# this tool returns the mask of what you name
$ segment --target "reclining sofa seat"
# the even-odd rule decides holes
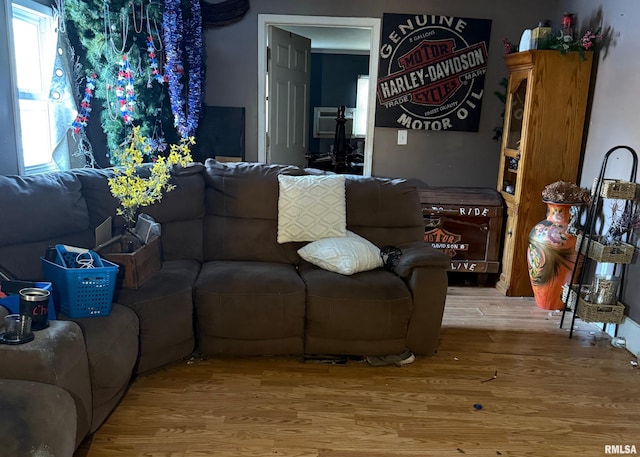
[[[34,342],[18,346],[0,346],[0,378],[25,380],[60,386],[69,392],[74,401],[77,416],[76,445],[89,433],[95,431],[104,421],[126,392],[138,354],[138,318],[133,311],[114,302],[110,315],[105,317],[70,319],[60,315],[60,321],[52,322],[49,329],[37,332]],[[58,243],[80,246],[92,246],[94,238],[87,203],[82,191],[82,183],[74,171],[23,176],[0,176],[0,270],[13,277],[30,280],[43,280],[40,258],[48,246]],[[2,308],[0,317],[7,312]]]
[[[143,212],[150,215],[161,224],[161,253],[163,261],[161,269],[138,289],[117,289],[114,301],[131,308],[140,319],[140,352],[135,372],[139,373],[157,368],[189,355],[193,352],[195,345],[193,315],[193,286],[199,273],[202,259],[202,220],[204,213],[204,191],[203,164],[195,164],[174,173],[171,181],[175,188],[163,196],[159,203],[143,208]],[[75,172],[81,180],[84,194],[90,209],[91,226],[96,227],[108,217],[115,215],[119,202],[112,197],[108,185],[108,177],[113,175],[112,171],[79,170]],[[114,221],[114,231],[118,234],[123,228],[124,220],[118,216]]]
[[[160,271],[137,290],[117,289],[110,315],[90,318],[69,318],[61,314],[45,333],[37,332],[35,341],[25,346],[0,346],[0,378],[29,380],[61,386],[70,392],[76,404],[77,418],[77,446],[86,434],[97,430],[124,395],[133,375],[162,366],[191,354],[195,346],[193,323],[193,285],[200,269],[202,254],[202,218],[204,214],[204,181],[202,164],[196,164],[173,174],[172,183],[177,187],[165,196],[161,203],[144,209],[162,224],[162,247],[164,261]],[[48,246],[59,243],[92,248],[95,244],[95,228],[109,216],[114,216],[119,202],[109,193],[108,178],[114,175],[112,170],[80,169],[64,172],[47,173],[30,176],[0,176],[0,259],[0,270],[13,277],[31,280],[43,280],[40,258]],[[114,221],[116,233],[122,229],[123,219],[116,217]]]
[[[0,379],[0,435],[0,457],[42,456],[47,457],[71,457],[76,449],[76,439],[75,432],[77,428],[76,407],[71,394],[66,390],[56,385],[20,380]]]
[[[281,244],[276,243],[278,190],[277,176],[281,172],[298,168],[254,163],[222,163],[207,159],[205,173],[204,262],[195,287],[195,300],[198,346],[200,353],[211,355],[252,355],[303,354],[304,348],[305,285],[296,269],[298,258],[295,244]]]
[[[306,243],[277,243],[278,200],[279,187],[277,177],[280,173],[295,174],[303,173],[298,167],[246,163],[220,163],[210,159],[205,164],[204,262],[195,287],[195,300],[198,347],[203,354],[216,355],[332,354],[361,355],[399,354],[408,348],[419,354],[433,354],[437,344],[447,286],[446,269],[448,258],[438,251],[425,247],[422,240],[424,227],[416,189],[403,180],[346,176],[347,228],[371,241],[379,247],[390,245],[402,248],[405,252],[395,274],[382,268],[347,276],[323,270],[300,259],[296,251]]]

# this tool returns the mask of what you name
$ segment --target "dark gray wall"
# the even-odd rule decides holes
[[[540,19],[556,16],[560,19],[562,12],[555,13],[555,0],[527,1],[497,0],[490,2],[481,2],[474,0],[406,0],[402,2],[375,0],[325,0],[321,1],[277,0],[254,0],[248,13],[241,21],[221,28],[209,29],[206,34],[208,62],[206,104],[226,106],[245,106],[247,110],[247,160],[257,160],[257,41],[257,14],[276,14],[365,17],[382,17],[383,13],[432,14],[493,19],[491,38],[480,129],[478,133],[409,131],[408,146],[397,146],[397,129],[375,128],[373,174],[379,176],[415,178],[433,185],[496,187],[499,155],[499,144],[493,140],[493,128],[501,124],[502,104],[492,93],[499,88],[499,81],[506,75],[501,38],[506,37],[517,43],[524,28],[535,26]]]

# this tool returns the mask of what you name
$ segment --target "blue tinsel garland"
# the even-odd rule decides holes
[[[180,0],[165,0],[165,8],[163,18],[163,30],[166,54],[165,74],[168,80],[171,106],[174,117],[174,124],[180,135],[184,138],[194,135],[197,128],[200,115],[202,100],[202,86],[204,59],[202,40],[202,24],[200,0],[191,0],[191,22],[184,24]],[[183,97],[183,85],[181,81],[184,71],[182,55],[185,50],[189,74],[188,83],[188,97]],[[186,26],[186,36],[183,34]]]

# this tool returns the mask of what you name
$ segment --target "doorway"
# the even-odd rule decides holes
[[[258,21],[258,161],[267,162],[267,139],[266,135],[267,119],[266,83],[267,77],[267,45],[268,27],[273,26],[283,27],[292,26],[304,27],[351,28],[365,29],[370,31],[370,43],[369,74],[371,78],[377,78],[378,68],[377,52],[380,42],[380,18],[335,17],[313,16],[281,15],[259,14]],[[367,176],[371,175],[372,168],[373,140],[375,120],[376,91],[374,84],[369,84],[366,137],[364,148],[364,157],[363,174]]]

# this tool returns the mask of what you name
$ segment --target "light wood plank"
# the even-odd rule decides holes
[[[178,362],[138,377],[117,409],[91,439],[82,444],[74,457],[245,457],[261,456],[298,457],[528,456],[604,456],[606,444],[635,444],[640,453],[640,371],[629,363],[636,358],[623,349],[612,348],[608,337],[593,325],[580,322],[572,340],[566,330],[558,327],[561,314],[538,309],[531,298],[506,298],[492,288],[450,287],[439,349],[433,357],[418,357],[415,363],[402,367],[374,367],[352,360],[344,366],[302,361],[297,358],[248,358],[203,360],[195,363]]]

